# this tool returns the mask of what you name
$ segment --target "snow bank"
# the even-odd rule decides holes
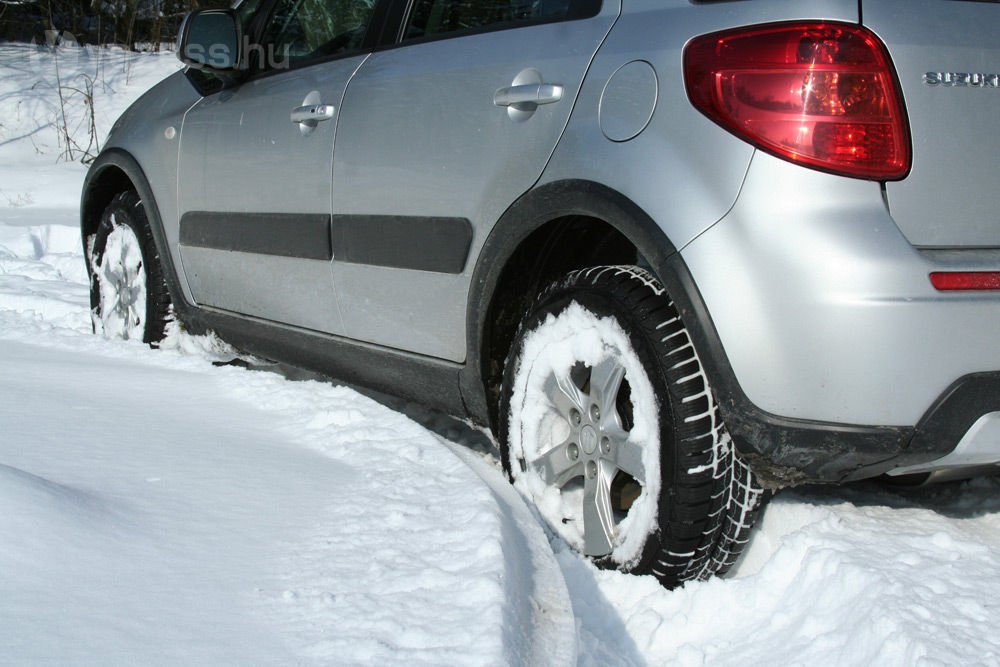
[[[343,664],[572,664],[576,644],[568,595],[542,530],[535,521],[514,520],[515,510],[436,437],[408,420],[347,388],[288,382],[277,376],[209,365],[232,355],[222,344],[173,332],[158,355],[139,345],[119,345],[91,336],[86,278],[77,225],[79,192],[86,168],[67,154],[86,146],[88,115],[83,96],[67,88],[93,89],[97,139],[102,141],[114,118],[145,89],[180,66],[173,54],[143,55],[100,49],[41,50],[20,44],[0,46],[0,390],[0,506],[11,509],[0,518],[2,572],[0,626],[5,628],[6,660],[69,662],[176,662],[280,664],[302,660]],[[146,490],[170,487],[166,496],[149,498]],[[61,135],[64,111],[74,145]],[[535,582],[536,570],[549,578]]]
[[[621,664],[736,665],[754,664],[921,665],[1000,664],[1000,640],[993,629],[995,601],[1000,593],[1000,481],[994,478],[901,495],[870,485],[837,490],[813,489],[782,494],[769,507],[742,564],[733,579],[691,583],[676,592],[664,592],[653,580],[597,571],[563,549],[559,553],[578,617],[582,619],[581,664]],[[581,582],[589,592],[580,596]]]
[[[341,664],[483,665],[573,663],[576,645],[569,598],[544,534],[518,496],[500,494],[436,437],[403,416],[349,389],[316,382],[289,382],[274,374],[209,364],[232,355],[223,345],[175,332],[158,354],[141,345],[106,341],[89,333],[86,284],[69,280],[45,259],[83,258],[79,246],[70,253],[60,228],[0,227],[0,369],[0,419],[6,435],[0,443],[0,505],[11,509],[0,522],[0,571],[7,573],[0,591],[0,625],[19,638],[6,653],[19,661],[124,661],[132,654],[159,661],[283,663],[290,659]],[[189,637],[195,644],[179,649],[180,637]]]

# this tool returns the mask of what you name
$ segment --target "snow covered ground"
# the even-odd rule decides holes
[[[1000,635],[995,629],[1000,597],[1000,482],[994,478],[902,494],[871,485],[783,493],[772,502],[735,576],[664,591],[653,580],[597,570],[550,536],[504,480],[482,435],[412,406],[388,407],[345,386],[285,380],[280,374],[213,365],[233,355],[221,342],[174,332],[160,351],[91,335],[86,282],[76,225],[76,205],[85,168],[69,159],[59,132],[65,107],[75,142],[87,144],[86,99],[73,93],[59,106],[56,64],[63,87],[92,81],[98,138],[129,101],[178,65],[170,54],[138,56],[115,51],[63,51],[58,55],[0,44],[0,664],[112,664],[561,665],[703,665],[1000,665]]]

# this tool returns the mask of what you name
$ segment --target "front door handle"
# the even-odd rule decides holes
[[[335,114],[335,108],[333,105],[321,104],[299,106],[292,110],[290,116],[291,122],[304,125],[307,127],[312,128],[316,126],[318,122],[332,119]]]
[[[549,104],[561,101],[563,94],[563,86],[557,84],[533,83],[532,84],[516,85],[498,89],[494,95],[494,105],[502,107],[512,107],[530,110],[539,105]]]

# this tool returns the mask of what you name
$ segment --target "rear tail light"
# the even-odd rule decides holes
[[[930,274],[931,283],[938,291],[983,291],[1000,290],[1000,272],[935,272]]]
[[[877,180],[899,180],[907,175],[910,165],[910,140],[903,102],[888,53],[879,39],[867,29],[856,25],[827,22],[773,24],[720,32],[694,38],[684,51],[684,70],[687,92],[694,106],[716,123],[759,148],[784,159],[840,175]]]

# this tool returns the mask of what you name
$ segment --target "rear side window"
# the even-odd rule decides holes
[[[531,24],[591,17],[599,13],[601,0],[414,0],[403,34],[404,41],[455,35],[471,32],[497,30]]]

